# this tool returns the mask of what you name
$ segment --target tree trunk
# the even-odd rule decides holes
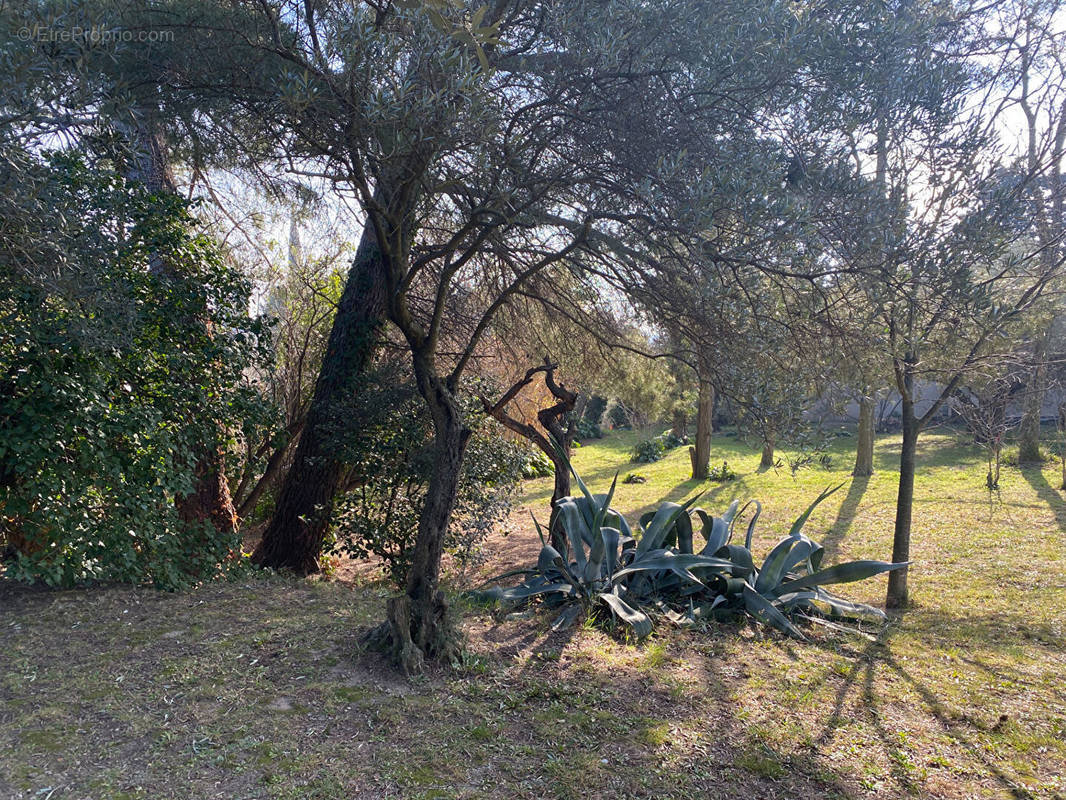
[[[673,413],[671,433],[676,439],[683,441],[687,436],[687,428],[688,420],[686,411],[682,408],[677,408]]]
[[[774,456],[774,441],[768,441],[763,444],[762,453],[760,463],[760,467],[773,467],[775,463]]]
[[[913,402],[905,395],[902,404],[902,416],[903,436],[900,461],[900,472],[892,556],[892,562],[905,562],[909,559],[917,445],[919,430]],[[908,600],[907,577],[908,568],[904,567],[889,573],[886,607],[899,609],[906,607]]]
[[[690,448],[690,456],[692,463],[692,478],[698,480],[704,480],[708,477],[711,440],[713,429],[714,386],[704,377],[700,377],[697,412],[697,428],[694,446]]]
[[[853,476],[869,476],[873,474],[874,422],[875,402],[869,392],[865,392],[859,404],[859,416],[857,436],[857,450],[855,463],[853,471]]]
[[[1029,374],[1019,432],[1019,462],[1032,463],[1041,461],[1040,444],[1040,428],[1041,414],[1046,392],[1047,367],[1046,354],[1052,331],[1052,320],[1043,335],[1038,338],[1034,346],[1033,361]]]
[[[330,446],[333,428],[359,421],[337,419],[336,407],[354,388],[354,382],[366,369],[373,355],[377,332],[385,317],[386,305],[385,265],[372,226],[368,224],[365,228],[338,307],[304,427],[291,467],[282,485],[273,517],[252,559],[262,566],[290,569],[303,576],[319,571],[319,558],[343,471]]]
[[[465,450],[471,431],[465,425],[460,407],[451,390],[436,373],[432,361],[417,353],[414,358],[415,371],[419,389],[432,414],[435,434],[434,468],[420,517],[418,533],[405,598],[393,605],[399,610],[390,611],[390,616],[397,615],[405,608],[408,626],[406,631],[391,618],[393,647],[405,672],[411,674],[419,672],[423,658],[445,659],[455,654],[459,642],[447,616],[447,602],[439,587],[439,576],[445,538],[456,500]]]

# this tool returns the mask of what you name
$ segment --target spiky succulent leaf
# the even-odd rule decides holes
[[[814,509],[823,501],[840,489],[846,484],[846,481],[832,488],[826,487],[804,512],[797,518],[793,524],[789,534],[791,536],[799,535]]]
[[[612,593],[603,593],[598,596],[622,622],[631,627],[635,636],[639,639],[643,639],[652,632],[652,621],[645,613],[629,605],[617,595]]]
[[[787,581],[779,585],[776,591],[778,595],[797,591],[804,588],[828,584],[852,582],[866,579],[887,572],[906,567],[911,562],[894,563],[870,560],[860,560],[833,566],[793,580]]]
[[[748,585],[744,585],[743,594],[746,610],[753,616],[791,636],[801,640],[807,639],[802,632],[794,625],[769,601]]]
[[[680,505],[675,503],[667,502],[660,507],[647,527],[643,532],[637,546],[638,556],[651,550],[660,549],[665,538],[676,522],[683,513],[687,515],[687,511],[701,496],[697,495]]]

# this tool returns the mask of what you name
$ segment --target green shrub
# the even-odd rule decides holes
[[[352,393],[351,405],[336,410],[336,426],[329,435],[337,444],[337,453],[349,467],[348,490],[338,502],[331,529],[335,540],[332,549],[358,559],[380,558],[385,572],[397,587],[404,588],[412,560],[421,510],[433,469],[433,425],[403,361],[384,363],[365,375],[358,391]],[[472,434],[466,448],[456,507],[445,540],[445,549],[460,570],[481,561],[483,544],[490,531],[511,513],[521,474],[532,450],[503,438],[497,424],[472,408],[468,409]],[[355,414],[363,423],[354,431],[345,422]]]
[[[630,428],[632,424],[631,414],[627,408],[621,403],[615,402],[606,410],[606,416],[611,428],[617,430]]]
[[[726,461],[723,461],[721,467],[711,466],[708,471],[707,480],[714,482],[726,482],[734,480],[738,477],[736,472],[731,469]]]
[[[631,461],[635,463],[653,463],[663,458],[666,452],[666,448],[663,442],[659,437],[641,441],[634,448],[631,454]]]
[[[673,432],[668,430],[658,437],[662,442],[665,449],[668,450],[689,444],[687,437],[678,437]]]
[[[608,399],[598,395],[593,395],[588,398],[581,420],[582,421],[598,429],[601,423],[608,406]]]
[[[603,433],[598,423],[594,423],[585,418],[581,418],[576,425],[576,431],[578,439],[588,440],[589,439],[598,439],[603,438]]]
[[[226,447],[226,431],[236,431],[266,409],[245,375],[264,361],[265,325],[248,317],[249,283],[229,265],[222,250],[200,230],[186,202],[174,196],[150,195],[102,167],[89,168],[77,157],[57,154],[41,158],[4,149],[0,162],[0,306],[4,320],[0,328],[0,512],[10,559],[4,570],[9,578],[66,586],[89,581],[147,582],[173,590],[214,574],[240,550],[239,538],[205,523],[183,523],[174,508],[174,498],[194,490],[198,456]]]
[[[537,526],[543,545],[536,566],[510,573],[524,575],[523,583],[511,588],[492,587],[478,595],[509,607],[518,607],[535,599],[559,613],[553,625],[558,628],[572,624],[583,612],[607,611],[640,638],[651,632],[654,616],[688,627],[710,619],[745,614],[801,640],[805,637],[796,624],[799,619],[839,627],[834,620],[868,616],[883,618],[883,613],[873,607],[846,601],[827,592],[824,585],[859,580],[906,566],[876,561],[857,561],[826,568],[822,567],[823,548],[801,532],[814,508],[843,485],[822,492],[757,568],[752,557],[751,540],[761,509],[756,501],[743,546],[731,542],[740,504],[735,501],[721,518],[700,509],[690,510],[698,496],[681,505],[668,502],[641,517],[638,535],[634,536],[623,516],[610,506],[618,476],[606,495],[592,495],[575,471],[575,477],[583,496],[557,500],[557,521],[567,545],[565,554],[546,543],[542,529]],[[693,519],[700,523],[704,547],[696,552]]]
[[[631,454],[631,461],[637,463],[651,463],[662,459],[669,450],[674,449],[684,444],[688,441],[675,436],[670,430],[653,438],[639,442],[634,448]]]
[[[528,479],[553,476],[554,472],[554,466],[550,458],[539,449],[529,448],[526,452],[527,454],[521,468],[521,477]]]

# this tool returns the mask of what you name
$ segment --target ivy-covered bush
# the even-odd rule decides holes
[[[535,448],[527,448],[525,452],[525,457],[521,469],[521,477],[528,479],[553,476],[554,472],[554,465],[548,456],[540,450]]]
[[[404,361],[385,362],[365,376],[352,394],[351,405],[337,411],[336,427],[330,438],[338,443],[338,454],[349,467],[346,489],[336,508],[333,524],[334,550],[358,559],[379,558],[389,579],[398,587],[405,587],[416,541],[419,516],[432,472],[433,427]],[[480,561],[484,538],[510,514],[531,450],[504,438],[496,422],[477,412],[471,402],[468,421],[473,432],[466,449],[457,503],[445,542],[445,549],[460,570]],[[356,415],[362,421],[356,430],[344,422]]]
[[[622,515],[610,506],[618,476],[606,495],[593,495],[575,473],[582,495],[558,500],[556,520],[563,534],[551,540],[566,542],[565,553],[550,545],[538,524],[543,546],[536,565],[511,573],[525,576],[521,584],[510,588],[493,587],[477,595],[512,609],[537,599],[558,614],[553,626],[559,629],[590,613],[618,620],[640,639],[651,632],[654,619],[661,618],[682,626],[694,626],[709,620],[748,615],[800,640],[806,637],[796,624],[801,621],[839,627],[838,621],[864,616],[883,618],[884,613],[868,605],[853,603],[826,591],[826,585],[860,580],[906,566],[878,561],[856,561],[824,568],[824,548],[803,534],[803,526],[817,505],[842,487],[824,490],[757,567],[750,546],[761,508],[755,500],[743,545],[732,542],[740,503],[734,502],[721,518],[693,507],[699,495],[682,505],[668,502],[643,516],[635,534]],[[694,522],[699,524],[704,545],[697,550]]]
[[[99,580],[148,582],[171,590],[210,575],[240,549],[236,537],[205,524],[183,523],[175,511],[174,498],[192,492],[198,455],[225,448],[229,434],[263,409],[256,393],[243,376],[262,354],[263,324],[248,317],[249,285],[227,262],[220,248],[200,230],[186,203],[174,196],[152,196],[102,168],[89,168],[76,157],[56,154],[43,158],[0,145],[0,453],[0,516],[7,577],[63,585]]]

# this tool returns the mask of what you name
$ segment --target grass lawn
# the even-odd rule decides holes
[[[800,643],[752,626],[718,626],[696,633],[661,628],[642,645],[626,644],[588,626],[550,634],[548,616],[529,612],[498,619],[485,610],[467,609],[464,625],[470,649],[462,666],[408,683],[355,647],[359,628],[381,618],[386,591],[379,584],[300,581],[273,575],[211,584],[181,595],[124,587],[53,592],[0,584],[0,798],[713,798],[1066,798],[1066,504],[1056,466],[1004,471],[998,496],[989,497],[981,453],[949,432],[923,435],[915,504],[911,610],[869,638],[812,631],[812,642]],[[618,486],[615,505],[633,518],[663,499],[678,500],[707,489],[699,505],[720,511],[734,498],[759,497],[765,508],[754,540],[759,559],[824,485],[850,479],[853,439],[837,439],[832,469],[758,470],[758,453],[726,435],[716,435],[712,459],[727,459],[741,478],[721,485],[687,482],[688,456],[682,447],[651,465],[627,463],[638,434],[619,433],[578,451],[574,463],[594,490],[604,491],[615,471],[642,473],[647,483]],[[827,561],[890,556],[898,444],[893,436],[878,439],[873,478],[852,481],[816,510],[806,532],[827,545]],[[486,575],[536,555],[538,544],[530,526],[516,520],[512,533],[497,538]],[[886,578],[845,586],[851,599],[881,603]],[[528,481],[525,502],[544,519],[551,480]]]

